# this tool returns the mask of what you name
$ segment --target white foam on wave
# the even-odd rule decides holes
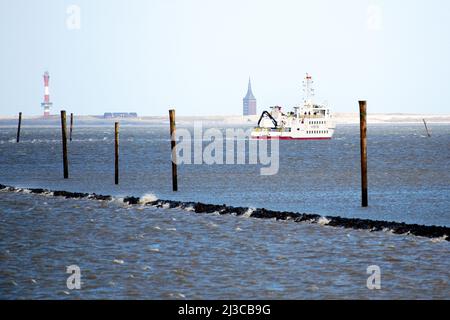
[[[185,210],[191,212],[195,211],[195,208],[192,206],[188,206],[190,207],[186,207]]]
[[[139,204],[145,204],[151,202],[157,201],[158,199],[155,195],[151,193],[147,193],[140,197]]]
[[[330,222],[330,220],[325,217],[320,217],[317,222],[320,225],[328,225]]]
[[[124,202],[124,197],[112,197],[112,199],[110,201],[115,204],[117,205],[126,206],[130,205]]]
[[[431,242],[436,243],[438,243],[443,242],[448,240],[445,240],[449,237],[446,235],[441,236],[443,237],[433,238],[432,237]]]
[[[122,264],[120,265],[124,264],[124,260],[119,259],[115,259],[114,258],[113,263],[118,264]]]
[[[246,218],[250,218],[252,213],[253,213],[255,209],[253,208],[248,208],[248,209],[242,216]]]
[[[169,209],[170,208],[170,204],[168,203],[164,203],[162,206],[163,209]]]

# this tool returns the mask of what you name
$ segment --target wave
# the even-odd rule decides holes
[[[346,218],[338,216],[324,216],[313,214],[268,210],[264,208],[256,208],[236,207],[224,205],[207,204],[198,202],[185,202],[181,201],[157,199],[153,194],[146,194],[142,198],[130,196],[121,198],[115,198],[109,195],[104,195],[63,191],[54,191],[38,188],[17,188],[0,184],[0,191],[39,194],[49,196],[62,197],[74,199],[86,199],[102,201],[117,201],[129,205],[146,205],[158,208],[169,209],[177,208],[190,212],[206,214],[232,215],[253,218],[280,220],[291,220],[298,223],[303,222],[336,227],[365,230],[370,232],[383,231],[388,231],[394,234],[402,234],[426,237],[440,241],[450,241],[450,227],[410,224],[399,222],[373,220],[357,218]]]

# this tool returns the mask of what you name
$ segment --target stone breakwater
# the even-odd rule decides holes
[[[129,196],[122,199],[124,203],[130,205],[147,205],[165,209],[176,208],[197,213],[211,214],[213,213],[222,215],[227,214],[238,216],[245,216],[253,218],[283,220],[289,220],[296,222],[314,223],[328,226],[373,231],[387,231],[397,234],[408,234],[431,238],[442,238],[449,241],[450,228],[443,226],[431,226],[405,223],[354,218],[347,218],[336,216],[323,216],[315,214],[311,214],[269,210],[262,208],[255,209],[246,207],[237,207],[222,205],[207,204],[196,202],[186,202],[170,200],[163,200],[159,199],[151,201],[147,201],[143,198]],[[63,191],[55,191],[38,188],[17,188],[0,184],[0,191],[20,192],[27,193],[49,195],[57,197],[62,197],[70,199],[88,199],[102,201],[110,201],[115,199],[109,195],[104,195]]]

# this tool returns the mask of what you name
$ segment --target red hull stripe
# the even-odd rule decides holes
[[[284,137],[275,137],[261,136],[259,137],[251,137],[254,139],[271,140],[269,139],[287,140],[329,140],[332,138],[330,137],[312,137],[308,138],[302,137],[302,138]]]

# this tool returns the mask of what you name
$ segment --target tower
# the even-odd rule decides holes
[[[249,79],[248,86],[248,90],[246,95],[243,99],[243,115],[245,116],[252,115],[256,115],[256,100],[252,92],[251,83],[250,77]]]
[[[41,106],[44,110],[44,117],[46,117],[50,116],[50,108],[52,107],[52,103],[50,102],[49,93],[49,73],[46,71],[43,76],[44,80],[44,102],[41,103]]]

